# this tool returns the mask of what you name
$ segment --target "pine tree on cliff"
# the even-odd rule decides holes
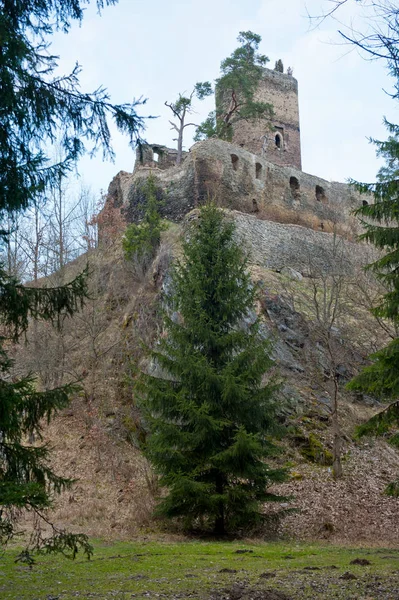
[[[8,233],[5,227],[7,215],[27,208],[68,173],[85,150],[84,141],[89,142],[91,149],[102,148],[105,155],[112,156],[108,118],[113,118],[120,130],[127,133],[133,143],[143,126],[142,119],[136,115],[135,105],[111,105],[106,89],[100,88],[92,93],[81,93],[79,86],[79,65],[67,76],[55,75],[58,60],[49,51],[48,36],[58,29],[67,32],[73,20],[81,21],[83,13],[84,0],[0,0],[0,210],[1,220],[0,243],[6,243]],[[16,342],[27,328],[30,319],[43,319],[56,323],[78,310],[87,294],[85,273],[79,276],[69,284],[61,287],[40,289],[26,287],[8,275],[0,264],[0,319],[2,327],[0,342],[0,545],[15,534],[19,512],[25,508],[39,516],[51,505],[54,495],[70,485],[70,481],[55,474],[49,463],[49,447],[39,442],[43,420],[49,420],[57,410],[66,406],[74,386],[68,385],[54,390],[42,391],[31,377],[16,381],[11,371],[13,365],[7,353],[11,342]],[[33,548],[43,548],[47,551],[60,551],[74,557],[80,546],[89,556],[92,551],[86,537],[53,528],[53,534],[45,540],[38,531],[32,539]],[[56,139],[61,143],[66,158],[57,164],[52,164],[46,153]],[[99,9],[108,4],[114,4],[115,0],[96,0]],[[35,437],[37,444],[28,443]],[[29,559],[26,551],[22,556]]]
[[[261,36],[250,31],[240,32],[238,39],[240,45],[231,55],[222,61],[220,66],[221,76],[216,81],[216,111],[211,112],[208,117],[197,129],[194,137],[195,141],[213,137],[217,137],[229,141],[233,138],[234,124],[241,120],[269,118],[273,113],[273,108],[271,104],[257,101],[255,95],[263,74],[263,69],[269,61],[268,57],[258,53]]]
[[[181,518],[186,527],[205,526],[220,534],[258,523],[262,520],[261,502],[281,499],[267,491],[271,483],[284,480],[284,471],[268,467],[265,460],[277,451],[271,437],[278,428],[276,422],[275,385],[271,380],[264,384],[264,376],[271,368],[270,343],[260,336],[258,320],[246,326],[247,316],[253,311],[256,292],[250,280],[243,251],[234,239],[234,225],[224,220],[223,212],[212,205],[202,207],[199,216],[183,245],[183,257],[174,268],[172,275],[172,295],[167,298],[168,312],[164,316],[166,331],[151,354],[152,361],[161,374],[143,374],[138,381],[149,431],[146,453],[168,491],[158,504],[158,514],[170,518]]]

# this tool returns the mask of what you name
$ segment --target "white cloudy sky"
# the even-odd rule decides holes
[[[179,92],[190,91],[196,81],[213,80],[218,76],[220,63],[237,45],[236,38],[240,30],[251,30],[262,35],[261,51],[269,56],[272,68],[276,59],[282,58],[285,66],[292,66],[299,85],[303,170],[330,180],[343,181],[350,177],[360,180],[373,180],[378,167],[373,146],[369,144],[367,137],[382,138],[387,137],[382,122],[383,115],[398,123],[398,105],[384,90],[391,91],[393,83],[382,63],[366,61],[352,48],[339,44],[338,23],[330,19],[317,28],[312,27],[306,13],[319,14],[330,6],[327,0],[201,0],[120,0],[117,5],[104,9],[101,18],[91,6],[81,26],[75,25],[68,35],[56,34],[51,51],[60,55],[60,67],[65,72],[78,61],[84,67],[81,78],[82,90],[90,91],[103,84],[108,89],[114,102],[127,102],[142,96],[149,100],[140,110],[141,114],[158,115],[158,119],[148,122],[146,139],[151,142],[173,146],[173,133],[168,122],[169,114],[163,102],[174,100]],[[79,167],[82,178],[95,190],[106,189],[113,176],[120,170],[132,171],[134,153],[117,133],[114,137],[115,163],[103,163],[100,158],[94,160],[84,159]],[[348,24],[353,17],[359,19],[359,6],[350,0],[338,16]],[[198,123],[213,106],[210,99],[198,105],[195,119]],[[191,132],[187,130],[186,147],[191,145]]]

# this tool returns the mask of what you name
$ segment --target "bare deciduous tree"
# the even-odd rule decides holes
[[[397,2],[390,0],[326,0],[326,9],[319,15],[309,15],[310,19],[318,26],[328,18],[337,18],[340,13],[340,9],[345,5],[356,5],[363,10],[359,16],[360,26],[355,26],[353,18],[347,25],[340,20],[338,30],[344,41],[355,46],[360,50],[365,52],[370,59],[383,59],[387,61],[391,69],[399,67],[399,54],[398,50],[399,40],[399,8]],[[397,98],[397,93],[393,96]]]
[[[178,136],[176,140],[177,142],[177,151],[176,165],[180,164],[182,159],[183,145],[183,137],[185,128],[191,126],[199,127],[194,123],[186,123],[186,117],[193,112],[192,104],[194,97],[197,97],[200,101],[213,93],[211,84],[208,82],[195,83],[194,88],[189,96],[184,96],[184,94],[180,94],[177,100],[172,103],[165,102],[165,104],[172,112],[177,121],[177,123],[169,121],[172,126],[177,132]]]
[[[347,289],[351,280],[351,267],[348,258],[348,252],[343,239],[333,234],[330,245],[312,249],[312,253],[308,254],[306,284],[299,287],[297,283],[288,281],[285,285],[286,289],[297,311],[304,315],[308,322],[313,354],[312,361],[316,364],[326,386],[331,400],[331,422],[333,433],[333,475],[336,480],[342,476],[341,456],[342,452],[342,437],[339,419],[339,383],[342,366],[345,365],[347,340],[349,336],[345,317],[350,309]]]

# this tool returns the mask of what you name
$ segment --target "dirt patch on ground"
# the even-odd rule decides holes
[[[284,600],[333,599],[346,600],[351,597],[360,600],[369,600],[378,598],[380,600],[399,600],[398,586],[399,582],[398,574],[393,572],[391,576],[377,576],[371,573],[355,574],[348,571],[340,575],[325,569],[315,573],[309,573],[309,571],[294,571],[288,574],[278,573],[276,578],[271,582],[266,582],[264,589],[261,581],[259,585],[252,585],[247,582],[237,582],[228,587],[213,591],[205,600]]]
[[[285,594],[279,591],[270,589],[261,590],[252,588],[244,583],[235,583],[232,587],[212,592],[209,600],[291,600],[291,598]]]
[[[382,441],[374,440],[372,445],[368,443],[352,447],[344,463],[342,480],[334,481],[330,469],[323,467],[316,468],[304,463],[294,468],[303,477],[277,487],[278,492],[293,496],[293,500],[287,505],[298,510],[282,522],[281,530],[284,534],[302,540],[323,539],[346,545],[355,543],[388,546],[397,544],[399,540],[399,498],[388,497],[384,493],[387,484],[397,478],[399,471],[399,457],[397,452]]]

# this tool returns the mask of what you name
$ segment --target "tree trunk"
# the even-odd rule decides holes
[[[177,152],[176,165],[177,165],[181,164],[182,160],[183,146],[183,136],[184,132],[185,124],[186,109],[184,107],[184,109],[180,117],[179,116],[180,126],[178,131],[177,148]]]
[[[181,164],[182,160],[183,144],[184,122],[184,115],[180,120],[180,127],[178,133],[177,146],[177,150],[176,165],[177,165]]]
[[[219,501],[219,513],[215,519],[214,530],[214,534],[219,536],[225,534],[225,527],[224,508],[223,501]],[[219,472],[216,476],[216,493],[222,495],[224,490],[223,480],[222,476]]]
[[[332,406],[332,418],[333,440],[333,475],[334,479],[338,479],[342,477],[341,450],[341,437],[339,425],[338,412],[338,381],[334,372],[332,375],[332,387],[331,385],[333,391],[332,396],[333,405]]]
[[[177,142],[178,142],[177,146],[177,150],[176,165],[177,165],[181,164],[182,160],[183,142],[183,126],[181,126],[178,134],[178,138]]]

